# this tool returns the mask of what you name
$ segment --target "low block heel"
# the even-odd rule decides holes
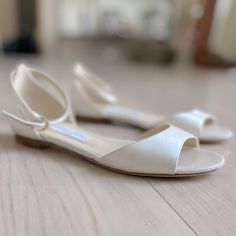
[[[17,142],[23,145],[35,148],[42,149],[50,148],[51,146],[51,144],[43,141],[37,140],[32,139],[17,135],[15,135],[15,138]]]
[[[105,124],[110,124],[114,123],[109,119],[103,118],[98,118],[88,117],[84,116],[76,115],[76,118],[79,123],[79,121],[84,122],[90,123]]]

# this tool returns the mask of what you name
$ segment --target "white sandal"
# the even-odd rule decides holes
[[[220,155],[216,153],[200,149],[197,138],[190,134],[173,126],[164,126],[156,130],[151,134],[143,139],[135,141],[126,141],[103,137],[86,131],[68,121],[70,112],[67,98],[61,88],[46,75],[36,70],[21,65],[12,74],[11,82],[14,101],[19,110],[21,118],[17,115],[13,115],[5,111],[4,112],[12,126],[19,141],[25,144],[38,147],[46,147],[52,144],[57,145],[81,154],[87,159],[99,165],[112,170],[133,175],[170,177],[187,176],[192,176],[206,173],[218,169],[224,165],[224,158]]]
[[[86,69],[82,65],[78,64],[74,68],[74,72],[77,77],[75,80],[71,96],[73,109],[78,120],[94,121],[109,121],[127,123],[141,128],[147,130],[167,124],[171,124],[191,133],[198,137],[201,142],[216,142],[225,140],[231,138],[233,134],[232,131],[218,124],[215,117],[203,111],[195,109],[191,111],[183,112],[175,114],[170,117],[159,116],[157,115],[128,108],[117,104],[117,98],[109,86],[97,76]]]

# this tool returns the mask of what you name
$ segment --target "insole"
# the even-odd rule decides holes
[[[191,148],[184,147],[179,158],[177,167],[176,172],[177,174],[202,173],[212,171],[221,167],[224,165],[224,159],[223,157],[212,152],[208,152],[208,151],[195,148]]]
[[[200,138],[213,139],[226,139],[232,136],[232,131],[231,131],[228,129],[220,126],[214,123],[212,124],[206,125],[202,131],[200,136],[202,137]]]

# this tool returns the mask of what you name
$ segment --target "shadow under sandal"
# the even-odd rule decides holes
[[[203,111],[196,109],[189,111],[177,113],[169,117],[153,114],[137,110],[120,105],[117,102],[117,98],[109,86],[97,76],[78,63],[74,68],[74,72],[77,78],[75,79],[71,97],[73,108],[77,116],[78,120],[85,120],[94,122],[99,121],[120,122],[136,126],[142,129],[147,130],[151,129],[154,127],[159,127],[165,124],[170,124],[178,127],[197,136],[201,142],[217,142],[226,140],[232,137],[233,133],[230,129],[224,127],[219,124],[214,116]]]
[[[20,65],[12,74],[11,81],[12,89],[14,94],[11,98],[19,110],[14,110],[14,115],[4,111],[17,136],[18,140],[27,145],[43,148],[52,145],[58,145],[82,155],[85,158],[99,165],[112,170],[133,175],[165,177],[193,176],[210,172],[216,170],[224,165],[224,158],[219,154],[212,152],[203,150],[199,148],[198,139],[192,135],[180,129],[173,126],[163,126],[155,130],[147,136],[142,139],[134,141],[130,141],[114,139],[94,134],[72,124],[69,120],[69,109],[67,97],[61,88],[46,75],[36,70]]]

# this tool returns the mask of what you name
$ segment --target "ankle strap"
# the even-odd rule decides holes
[[[25,118],[21,118],[8,112],[4,111],[4,114],[11,118],[16,120],[21,123],[32,126],[39,129],[46,128],[49,124],[53,124],[62,122],[68,118],[70,110],[69,107],[69,103],[66,95],[59,85],[45,74],[37,70],[20,65],[16,70],[12,72],[11,77],[11,83],[15,97],[18,108],[21,114]],[[58,96],[53,95],[45,88],[49,85],[58,95]],[[55,108],[57,117],[52,117],[53,112],[49,110]],[[45,87],[42,83],[46,82]]]
[[[106,103],[111,104],[115,103],[117,101],[117,97],[114,94],[110,86],[101,79],[86,68],[82,65],[80,64],[76,64],[74,67],[74,73],[86,89],[94,96],[95,96],[101,100]]]

